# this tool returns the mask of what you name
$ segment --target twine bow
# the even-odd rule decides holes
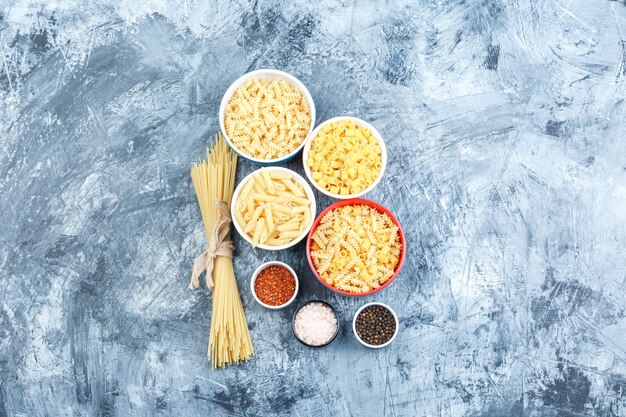
[[[226,202],[216,199],[215,204],[219,214],[210,237],[207,250],[195,259],[191,280],[189,286],[190,289],[200,287],[199,276],[206,271],[206,284],[208,288],[213,289],[214,285],[212,274],[214,266],[214,261],[217,256],[222,256],[232,258],[234,249],[234,245],[228,237],[231,220]]]

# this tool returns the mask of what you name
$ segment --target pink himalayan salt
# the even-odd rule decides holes
[[[314,302],[305,305],[299,310],[296,316],[294,326],[297,335],[304,343],[314,346],[319,346],[328,343],[336,333],[338,325],[336,315],[332,309],[326,305],[318,302]]]

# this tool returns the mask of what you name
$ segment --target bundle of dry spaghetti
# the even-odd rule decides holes
[[[214,369],[249,359],[254,353],[249,331],[233,269],[232,256],[234,248],[230,239],[230,223],[229,208],[234,188],[237,160],[237,156],[227,145],[222,135],[218,134],[211,148],[206,150],[207,159],[193,165],[191,169],[192,181],[199,205],[207,237],[208,249],[196,259],[189,288],[196,288],[200,286],[199,277],[206,270],[206,282],[208,287],[213,289],[212,311],[208,355]]]

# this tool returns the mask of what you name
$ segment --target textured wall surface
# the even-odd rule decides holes
[[[287,415],[301,416],[626,416],[626,5],[620,0],[459,0],[395,2],[244,2],[99,0],[27,1],[0,0],[0,416],[9,416]],[[248,70],[266,67],[286,70],[301,78],[316,100],[319,121],[338,115],[356,115],[373,123],[386,138],[391,163],[380,185],[368,197],[389,207],[406,227],[409,257],[400,276],[387,290],[366,300],[336,296],[315,280],[307,265],[302,244],[279,254],[254,250],[238,238],[235,266],[257,354],[249,364],[213,371],[206,359],[210,293],[186,289],[193,260],[203,249],[205,239],[188,171],[218,127],[218,104],[229,83]],[[290,330],[291,309],[272,313],[253,303],[247,280],[257,264],[272,259],[287,261],[299,272],[303,287],[298,302],[317,297],[329,300],[341,313],[341,333],[331,347],[309,350],[295,341]],[[358,306],[375,299],[389,303],[400,314],[401,334],[389,348],[373,351],[360,347],[351,334],[350,321]],[[239,178],[256,167],[242,161]],[[318,211],[332,201],[319,197]],[[287,166],[302,171],[295,160]]]

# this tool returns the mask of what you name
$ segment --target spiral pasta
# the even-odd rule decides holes
[[[363,293],[379,287],[393,275],[400,260],[402,246],[398,228],[388,215],[366,205],[353,205],[336,208],[325,214],[312,236],[312,246],[311,257],[315,268],[320,276],[330,285],[341,290],[354,293]]]
[[[224,126],[228,137],[238,150],[249,156],[266,160],[271,160],[285,156],[297,149],[307,136],[311,123],[311,114],[308,101],[302,92],[295,86],[283,80],[252,79],[247,81],[237,88],[228,103],[224,115]]]

